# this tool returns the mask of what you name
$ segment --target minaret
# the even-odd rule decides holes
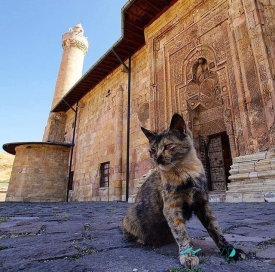
[[[83,37],[84,31],[81,24],[77,24],[68,32],[63,35],[62,41],[63,53],[62,57],[59,71],[52,103],[52,109],[61,99],[80,78],[82,74],[84,60],[84,56],[86,55],[88,48],[88,42],[87,37]]]
[[[88,42],[87,37],[83,37],[84,31],[81,24],[78,24],[64,34],[62,38],[62,42],[63,52],[60,66],[55,88],[55,90],[52,102],[52,109],[58,104],[65,95],[81,77],[83,68],[84,58],[87,52],[88,48]],[[63,142],[64,139],[66,116],[64,112],[60,112],[56,113],[50,113],[43,137],[43,142]]]

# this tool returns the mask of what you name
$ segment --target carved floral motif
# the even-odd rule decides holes
[[[86,54],[88,50],[88,48],[85,44],[78,40],[72,39],[66,39],[68,40],[63,40],[62,45],[63,49],[67,47],[76,47],[84,52],[84,54]]]

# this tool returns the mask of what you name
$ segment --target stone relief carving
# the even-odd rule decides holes
[[[222,104],[221,93],[220,86],[219,86],[217,73],[210,70],[206,58],[199,58],[192,68],[192,79],[188,84],[186,88],[186,94],[187,102],[191,110],[195,110],[196,108],[200,107],[200,111],[201,110],[209,109]]]
[[[149,103],[147,102],[145,103],[143,103],[139,108],[138,113],[138,117],[139,121],[143,124],[149,119]]]
[[[84,52],[84,54],[86,54],[88,49],[86,45],[83,43],[77,40],[73,39],[67,39],[62,42],[62,46],[63,48],[70,47],[76,47]]]
[[[195,132],[203,137],[226,131],[228,135],[231,149],[232,156],[234,157],[238,154],[233,126],[231,102],[230,103],[229,94],[227,70],[224,61],[222,67],[217,67],[217,57],[213,48],[209,46],[200,44],[189,52],[184,59],[184,63],[182,67],[182,83],[177,86],[182,104],[181,110],[191,124],[191,127],[197,131]],[[194,120],[198,120],[198,124],[194,124]]]

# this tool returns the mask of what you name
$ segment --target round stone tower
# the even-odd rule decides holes
[[[62,42],[63,52],[59,71],[57,79],[56,84],[55,90],[52,102],[52,109],[57,105],[64,96],[82,76],[82,74],[84,59],[88,49],[88,42],[87,37],[83,37],[84,31],[81,24],[78,24],[64,34],[62,38]],[[64,138],[66,118],[66,114],[63,112],[59,112],[57,113],[50,113],[43,137],[43,142],[64,142]]]
[[[88,42],[87,38],[83,36],[84,32],[81,24],[78,24],[64,34],[62,40],[63,53],[57,80],[54,94],[52,104],[52,109],[70,89],[80,78],[82,76],[82,72],[84,60],[84,57],[87,52],[88,48]]]

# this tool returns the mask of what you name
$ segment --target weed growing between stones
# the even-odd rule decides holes
[[[273,245],[275,244],[275,238],[272,238],[272,239],[258,243],[257,246],[258,248],[262,249],[266,249],[268,246]]]
[[[70,257],[73,259],[78,259],[82,257],[83,255],[81,253],[77,253],[73,255]]]
[[[74,240],[72,244],[73,244],[73,247],[79,252],[71,256],[71,258],[76,259],[80,258],[86,255],[90,255],[94,253],[95,253],[99,252],[95,249],[91,247],[89,247],[83,246],[78,244],[76,240]]]
[[[9,219],[9,217],[0,217],[0,223],[5,222],[7,222]]]
[[[61,213],[63,214],[55,214],[56,217],[61,220],[67,221],[69,216],[65,213]]]
[[[169,269],[169,272],[202,272],[202,269],[199,267],[195,267],[191,269],[189,268],[175,268]]]
[[[36,234],[37,233],[27,232],[25,233],[11,233],[6,236],[9,238],[16,238],[20,237],[35,236]]]

